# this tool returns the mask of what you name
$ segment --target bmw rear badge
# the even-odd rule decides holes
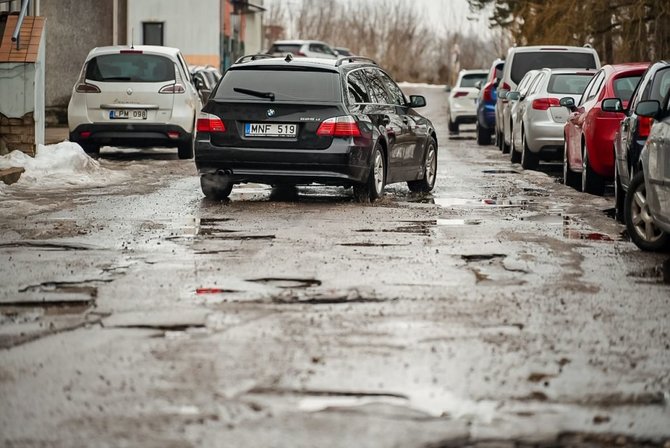
[[[133,91],[131,88],[128,88],[126,92],[127,94],[128,95],[132,95]]]
[[[275,114],[276,113],[274,109],[268,109],[267,112],[267,116],[270,117],[274,116]]]

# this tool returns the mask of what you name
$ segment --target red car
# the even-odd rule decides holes
[[[591,194],[602,195],[606,181],[613,179],[614,173],[614,158],[613,139],[624,116],[624,112],[603,112],[601,108],[602,100],[608,98],[620,98],[625,109],[641,77],[650,63],[627,63],[603,66],[596,74],[585,90],[578,105],[562,100],[561,104],[570,108],[572,112],[564,128],[565,138],[564,165],[564,183]]]

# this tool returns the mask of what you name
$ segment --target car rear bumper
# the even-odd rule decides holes
[[[369,175],[372,147],[364,147],[351,144],[351,140],[335,139],[329,149],[319,150],[227,147],[213,146],[210,141],[196,140],[195,151],[195,161],[199,174],[223,173],[234,183],[252,182],[270,184],[286,183],[295,184],[308,184],[315,183],[346,186],[366,181]]]
[[[152,147],[175,147],[179,145],[188,143],[192,138],[191,134],[178,125],[168,124],[126,123],[114,123],[108,124],[92,123],[77,126],[70,134],[70,141],[82,144],[89,144],[115,146]]]
[[[548,122],[544,121],[529,124],[526,130],[526,143],[530,151],[534,153],[545,152],[553,152],[560,150],[561,157],[564,145],[564,123]]]

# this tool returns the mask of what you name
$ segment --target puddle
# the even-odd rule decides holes
[[[392,247],[409,246],[409,244],[391,243],[380,243],[364,242],[359,243],[340,243],[339,246],[350,247]]]
[[[520,218],[524,221],[536,222],[546,224],[554,224],[558,225],[563,224],[564,220],[563,215],[559,214],[554,215],[550,214],[537,214],[539,215],[533,215]]]
[[[12,242],[0,243],[0,248],[21,248],[23,247],[50,250],[81,251],[96,249],[94,247],[85,245],[66,243],[54,243],[43,241],[16,241]]]
[[[482,173],[487,174],[520,174],[520,172],[515,170],[509,169],[492,169],[488,170],[483,170]]]
[[[292,289],[307,288],[317,286],[319,286],[323,283],[319,280],[315,279],[287,278],[261,278],[257,279],[251,279],[246,281],[265,284],[283,289]]]
[[[488,261],[496,259],[503,259],[508,256],[504,254],[471,254],[469,255],[461,255],[461,258],[467,262],[475,262]]]
[[[84,299],[97,297],[98,284],[113,282],[113,279],[96,279],[94,280],[87,280],[76,282],[45,282],[35,285],[29,285],[18,290],[19,293],[34,292],[52,294],[59,294],[67,295],[72,301],[74,297],[80,297]]]
[[[452,198],[435,198],[435,204],[445,208],[462,207],[485,207],[489,206],[500,207],[525,207],[532,204],[533,202],[529,200],[521,199],[521,200],[505,198],[497,198],[486,198],[478,200],[476,199]]]
[[[467,226],[480,225],[482,221],[478,219],[439,219],[436,221],[436,225],[441,226]]]
[[[39,319],[46,316],[56,316],[75,315],[84,313],[95,305],[95,300],[75,300],[33,301],[27,301],[5,302],[0,305],[0,322],[24,323],[41,320]]]
[[[213,287],[215,288],[197,288],[195,291],[197,295],[222,294],[225,293],[237,293],[240,291],[231,289],[219,288]]]
[[[563,218],[563,237],[570,240],[598,241],[607,242],[623,241],[623,234],[612,235],[590,229],[578,219],[572,216],[565,215]]]

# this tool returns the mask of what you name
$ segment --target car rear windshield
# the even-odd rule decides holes
[[[175,67],[173,62],[168,58],[162,56],[139,53],[121,53],[117,54],[102,55],[95,57],[88,62],[86,69],[86,79],[101,82],[163,82],[175,80]]]
[[[287,54],[287,53],[296,54],[300,51],[301,45],[291,44],[286,44],[282,45],[273,45],[268,52],[268,53],[272,54],[276,53]]]
[[[531,70],[546,68],[567,68],[590,69],[597,69],[596,62],[594,55],[589,53],[562,51],[539,51],[537,52],[519,52],[514,55],[511,70],[511,79],[514,83],[518,84],[526,73]]]
[[[293,102],[336,102],[341,100],[339,74],[334,72],[298,70],[290,70],[284,69],[280,70],[264,69],[254,70],[244,69],[228,70],[224,76],[216,92],[215,100],[256,101],[270,101],[270,93],[274,96],[274,101]],[[262,97],[267,94],[267,98]]]
[[[482,84],[486,83],[487,79],[487,74],[465,74],[461,80],[460,87],[467,88],[475,87],[475,85],[479,80]]]
[[[629,101],[634,93],[635,89],[641,78],[641,75],[637,75],[633,76],[621,77],[614,80],[613,84],[614,92],[615,96],[625,102]]]
[[[551,76],[547,88],[548,93],[559,94],[581,95],[584,91],[594,74],[556,74]]]

